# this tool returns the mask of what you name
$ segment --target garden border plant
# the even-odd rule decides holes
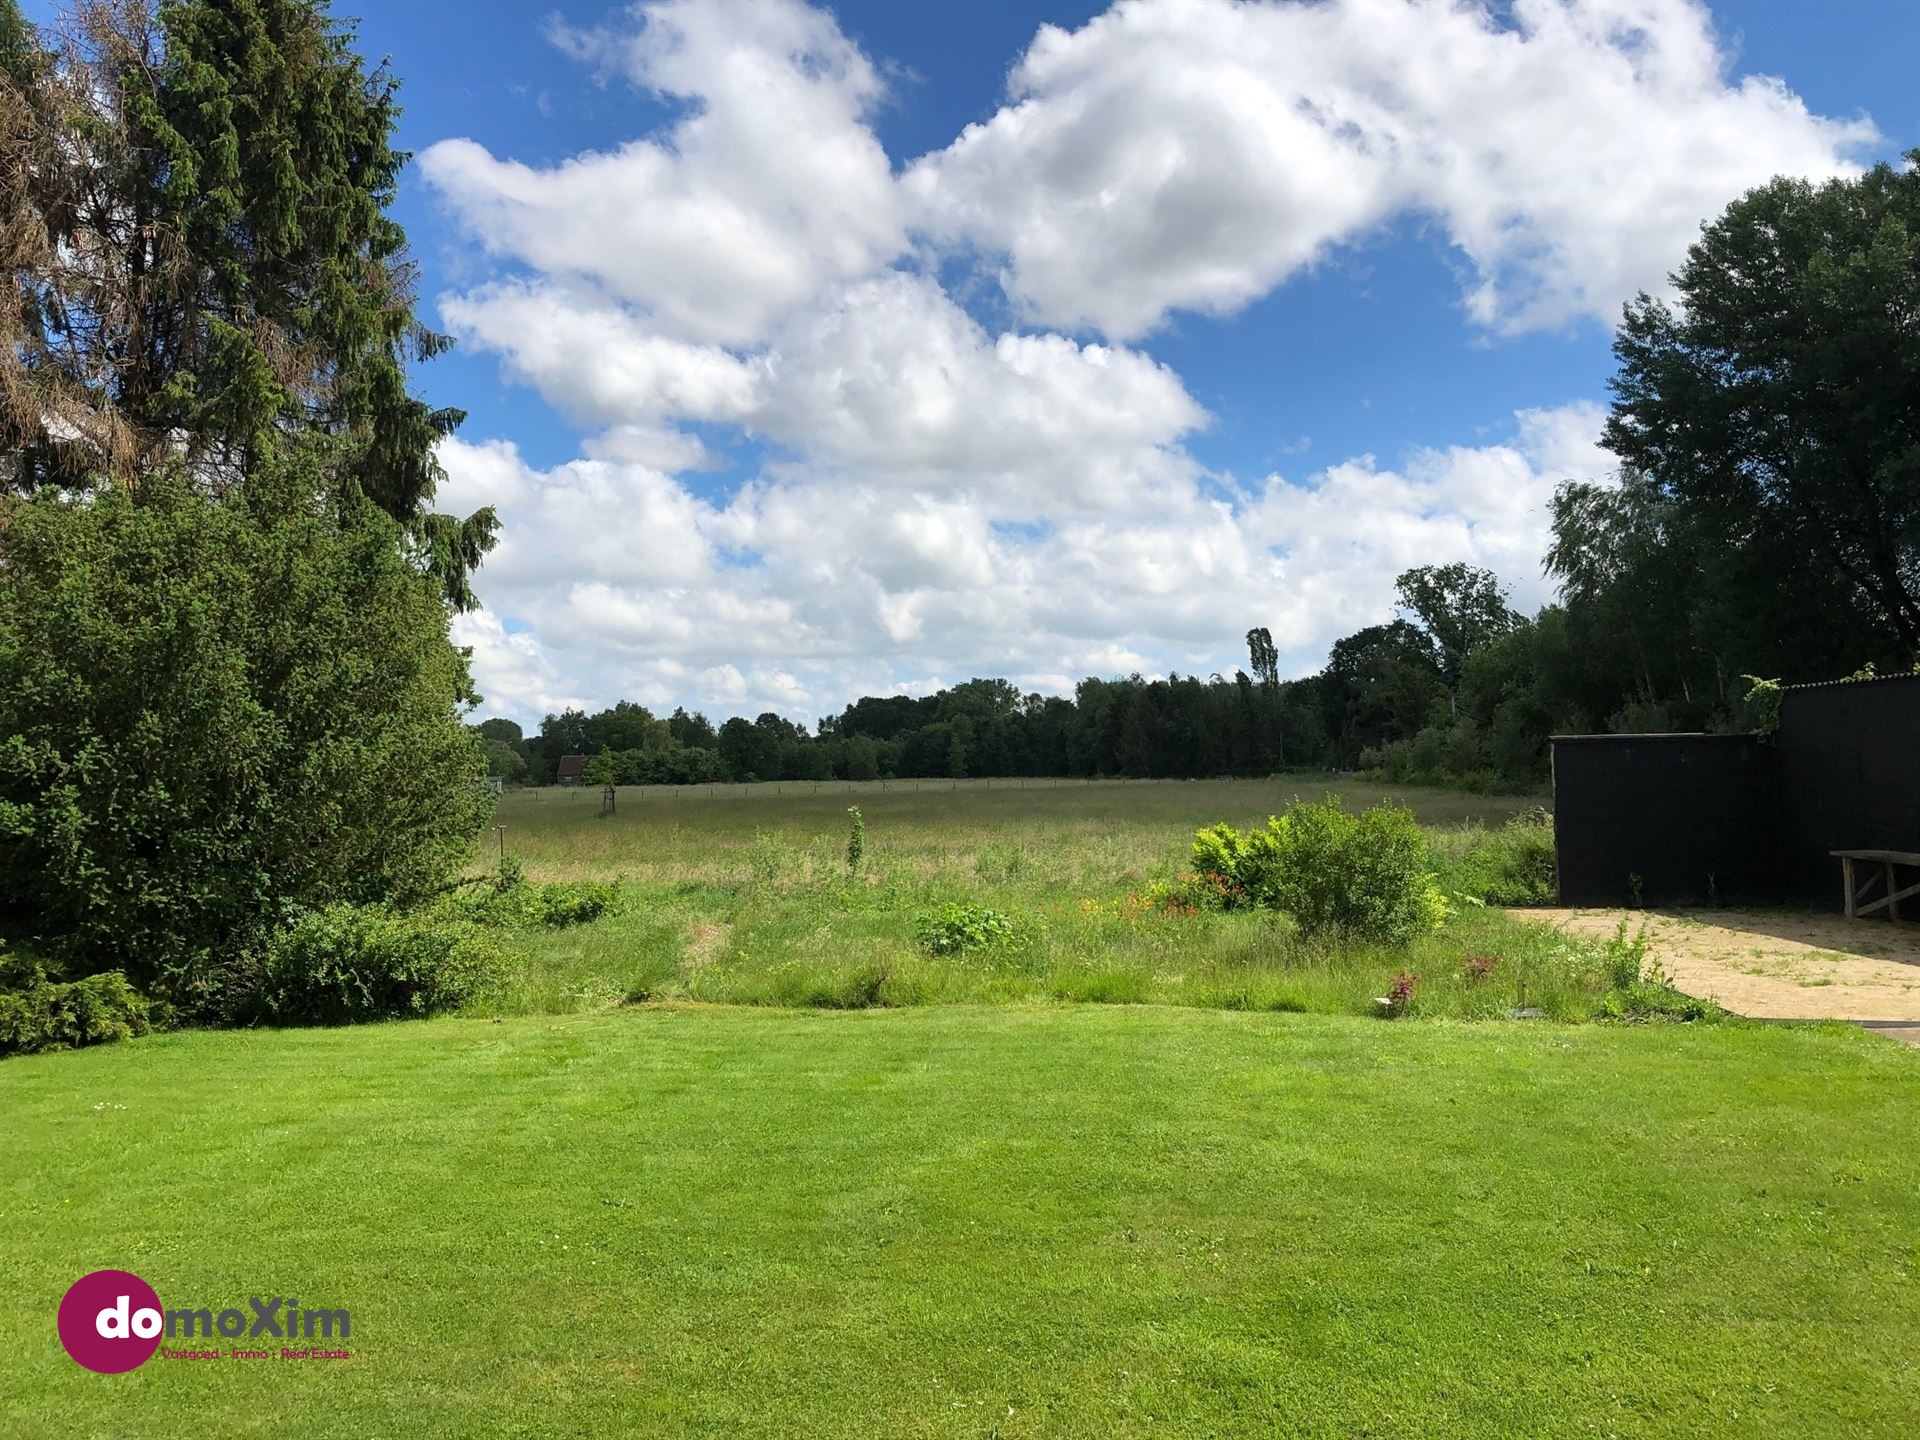
[[[1402,946],[1440,926],[1450,912],[1431,868],[1428,839],[1408,808],[1389,802],[1351,813],[1337,795],[1315,802],[1296,800],[1262,829],[1241,833],[1223,822],[1197,831],[1193,844],[1194,895],[1217,898],[1227,908],[1275,908],[1291,916],[1303,934]]]

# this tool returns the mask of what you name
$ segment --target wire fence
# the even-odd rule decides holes
[[[920,778],[866,781],[834,780],[813,781],[719,782],[679,785],[626,785],[614,787],[619,800],[705,799],[717,802],[808,796],[866,796],[928,793],[1107,789],[1297,781],[1299,776],[1274,775],[1270,776],[1183,778],[1123,778],[1037,777]],[[564,803],[573,799],[600,801],[603,785],[557,785],[508,788],[507,794],[541,803]]]

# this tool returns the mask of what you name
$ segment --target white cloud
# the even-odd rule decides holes
[[[487,589],[570,585],[583,576],[616,580],[643,578],[655,586],[671,586],[708,575],[714,560],[704,529],[709,509],[683,486],[660,471],[635,464],[583,459],[537,474],[524,465],[510,442],[470,443],[455,438],[442,443],[440,457],[447,474],[437,501],[457,513],[492,504],[503,518],[499,541],[481,569]]]
[[[1382,469],[1371,455],[1342,462],[1297,488],[1271,479],[1249,514],[1248,525],[1285,557],[1274,633],[1277,645],[1291,653],[1322,654],[1332,638],[1386,618],[1393,605],[1393,578],[1409,567],[1463,560],[1497,573],[1521,608],[1531,610],[1551,597],[1541,566],[1550,531],[1550,501],[1557,484],[1570,479],[1603,479],[1614,473],[1618,462],[1598,444],[1605,411],[1595,403],[1585,402],[1517,413],[1513,438],[1497,444],[1414,450],[1397,469]]]
[[[1585,404],[1516,415],[1511,438],[1481,446],[1416,451],[1395,469],[1363,456],[1296,483],[1271,475],[1238,505],[1205,495],[1198,471],[1159,484],[1158,503],[1011,527],[1000,520],[1007,501],[991,493],[901,498],[841,473],[751,485],[723,508],[698,499],[679,481],[640,465],[581,461],[539,472],[508,446],[447,442],[443,452],[453,502],[498,504],[511,549],[482,571],[489,608],[519,628],[507,637],[494,619],[470,622],[477,680],[491,705],[532,724],[563,675],[593,705],[623,697],[749,713],[768,707],[807,720],[863,693],[889,693],[930,675],[1007,674],[1024,686],[1059,690],[1078,675],[1226,669],[1242,664],[1237,635],[1249,624],[1270,624],[1292,674],[1316,669],[1332,639],[1391,613],[1394,575],[1412,565],[1463,559],[1496,569],[1527,605],[1545,596],[1538,572],[1552,487],[1562,478],[1606,475],[1612,463],[1597,446],[1601,409]],[[597,539],[617,513],[630,516],[610,544]]]
[[[1705,8],[1677,0],[1518,0],[1504,20],[1492,7],[1439,0],[1335,0],[1326,4],[1230,4],[1223,0],[1126,0],[1074,32],[1045,25],[1011,76],[1007,105],[910,169],[905,181],[925,226],[943,240],[968,240],[1006,256],[1005,287],[1036,321],[1136,337],[1179,308],[1227,314],[1394,215],[1431,216],[1473,271],[1465,300],[1474,321],[1503,331],[1553,326],[1583,314],[1609,322],[1636,289],[1658,290],[1705,218],[1772,174],[1838,175],[1876,135],[1870,123],[1819,118],[1774,79],[1731,80]]]
[[[451,298],[443,304],[443,317],[456,334],[504,354],[511,373],[533,384],[558,409],[592,423],[622,422],[591,443],[592,453],[668,465],[705,456],[699,442],[665,421],[728,421],[775,443],[813,467],[856,473],[871,487],[903,494],[995,491],[1026,515],[1064,507],[1105,508],[1140,500],[1154,483],[1193,468],[1173,447],[1207,418],[1173,373],[1138,351],[1049,335],[989,334],[930,279],[889,271],[867,280],[832,288],[774,332],[765,348],[737,355],[718,346],[693,346],[654,335],[636,313],[609,302],[591,305],[563,287],[515,284]]]
[[[1107,508],[1140,499],[1140,486],[1191,466],[1169,448],[1207,418],[1173,372],[1136,350],[1075,342],[1059,335],[989,334],[928,279],[894,273],[845,288],[789,324],[762,362],[766,385],[754,428],[826,465],[860,472],[886,488],[921,493],[985,489],[999,493],[1024,513],[1048,513],[1064,507]]]
[[[456,616],[452,624],[453,643],[470,649],[472,672],[481,695],[484,714],[513,717],[530,730],[546,713],[554,713],[583,704],[580,693],[567,689],[539,641],[529,632],[508,633],[497,615],[484,610]]]
[[[751,343],[778,316],[812,298],[825,283],[867,272],[897,255],[902,243],[900,207],[889,160],[863,119],[882,88],[872,65],[825,14],[791,0],[742,0],[724,5],[670,0],[634,9],[629,27],[586,33],[562,32],[568,48],[667,98],[692,102],[693,109],[667,133],[542,169],[495,157],[470,139],[442,140],[421,154],[423,173],[488,248],[552,276],[588,282],[643,310],[661,335],[696,343]]]
[[[442,318],[455,334],[505,356],[510,374],[536,385],[548,401],[570,417],[589,424],[608,424],[667,415],[696,420],[738,420],[752,408],[754,380],[750,369],[722,346],[691,344],[658,334],[640,315],[619,305],[561,285],[510,282],[443,299]]]

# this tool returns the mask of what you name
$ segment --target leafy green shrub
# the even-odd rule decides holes
[[[0,956],[0,1057],[118,1042],[150,1031],[152,1016],[151,1003],[117,971],[99,973],[68,982],[50,978],[38,964]]]
[[[1367,942],[1402,945],[1439,926],[1449,911],[1430,869],[1426,837],[1408,809],[1386,803],[1355,814],[1346,811],[1338,796],[1319,802],[1294,802],[1283,816],[1270,819],[1266,828],[1242,835],[1222,823],[1196,833],[1192,868],[1218,888],[1225,905],[1276,908],[1290,913],[1304,934],[1335,934]]]
[[[538,923],[549,927],[558,928],[587,923],[618,911],[622,902],[622,890],[619,882],[587,881],[552,882],[536,886]]]
[[[1649,946],[1644,925],[1629,938],[1627,919],[1621,918],[1613,935],[1600,943],[1607,981],[1611,989],[1624,989],[1641,981],[1650,969]]]
[[[51,956],[74,967],[122,972],[142,991],[194,1018],[226,1018],[246,1002],[260,951],[291,906],[419,901],[436,892],[463,860],[492,803],[479,786],[486,758],[458,716],[469,682],[436,585],[410,558],[396,525],[360,502],[314,503],[340,485],[294,465],[283,476],[263,469],[215,500],[190,481],[154,478],[136,499],[114,486],[76,503],[51,491],[4,503],[5,562],[0,564],[0,922],[30,925]]]
[[[1171,880],[1152,880],[1140,892],[1139,899],[1143,907],[1183,915],[1233,908],[1246,904],[1244,896],[1235,883],[1218,869],[1203,872],[1198,870],[1183,871]],[[1201,834],[1212,835],[1212,830]]]
[[[921,917],[917,923],[916,930],[921,945],[934,956],[951,956],[978,949],[1009,946],[1018,939],[1019,931],[1010,917],[988,908],[950,902]]]
[[[1221,907],[1229,909],[1277,904],[1273,887],[1277,876],[1277,820],[1270,819],[1268,829],[1243,835],[1223,822],[1196,832],[1192,850],[1193,891],[1218,894]]]
[[[1463,718],[1444,726],[1429,726],[1409,737],[1362,750],[1357,758],[1357,771],[1365,778],[1385,783],[1428,786],[1485,794],[1525,793],[1539,786],[1544,777],[1545,754],[1530,730],[1525,744],[1513,746],[1498,724],[1491,731]]]
[[[1784,692],[1780,678],[1765,678],[1745,673],[1741,678],[1751,683],[1743,702],[1745,712],[1751,721],[1750,732],[1762,737],[1770,736],[1779,729]]]
[[[498,955],[479,927],[456,918],[426,913],[400,914],[383,908],[339,905],[304,914],[268,945],[258,1001],[263,1017],[277,1022],[331,1024],[432,1014],[458,1007],[494,974]]]

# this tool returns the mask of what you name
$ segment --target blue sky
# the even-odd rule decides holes
[[[462,342],[418,377],[428,395],[471,412],[447,463],[449,504],[496,503],[508,537],[479,580],[486,614],[461,623],[493,710],[533,723],[547,708],[619,698],[812,718],[867,690],[917,689],[986,672],[1057,690],[1082,673],[1230,669],[1249,624],[1273,626],[1289,671],[1313,669],[1331,638],[1390,612],[1392,575],[1407,564],[1467,559],[1498,569],[1523,605],[1548,598],[1537,562],[1553,483],[1608,473],[1594,442],[1609,370],[1609,319],[1632,288],[1657,287],[1700,221],[1770,173],[1840,174],[1920,144],[1920,5],[1864,3],[1404,5],[1156,5],[848,3],[821,10],[782,4],[366,6],[361,45],[403,79],[402,142],[418,154],[401,196],[427,309]]]

